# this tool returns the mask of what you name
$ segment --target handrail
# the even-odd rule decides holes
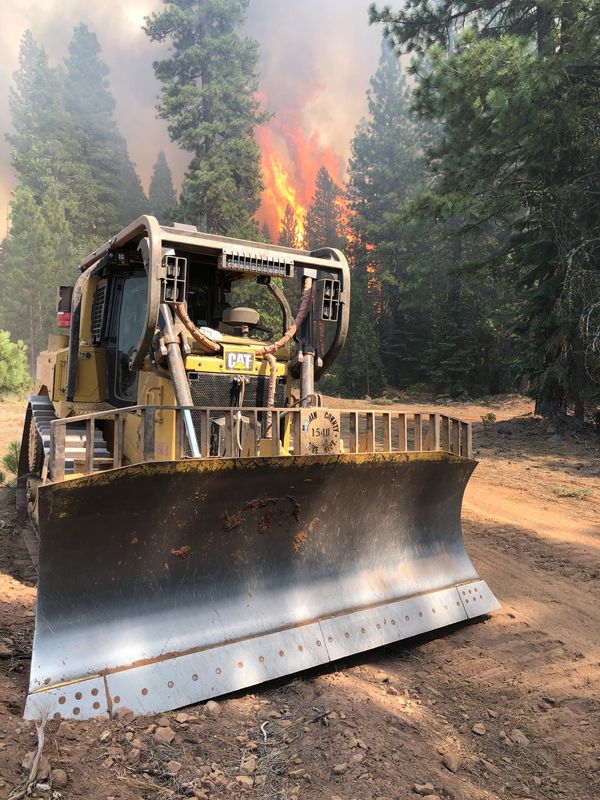
[[[156,460],[174,460],[157,451],[157,415],[174,412],[175,436],[174,459],[189,458],[183,411],[192,413],[202,459],[249,456],[255,458],[265,455],[301,455],[302,428],[310,409],[293,408],[165,406],[136,405],[54,420],[51,424],[50,458],[49,471],[52,481],[63,480],[67,468],[78,473],[91,474],[102,469],[122,467],[125,463],[125,424],[127,417],[139,416],[137,460],[131,461],[131,452],[126,463],[144,463]],[[472,425],[457,418],[435,412],[404,412],[369,409],[332,409],[327,409],[339,419],[343,452],[356,454],[442,451],[472,459]],[[77,426],[79,438],[85,427],[85,448],[79,447],[69,453],[68,426]],[[100,456],[95,452],[97,424],[114,423],[104,427],[103,433],[110,456]],[[273,430],[278,433],[270,440],[261,442],[266,414],[273,413]],[[244,434],[244,445],[240,451],[242,430]]]

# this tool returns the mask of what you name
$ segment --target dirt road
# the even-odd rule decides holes
[[[407,800],[421,795],[460,800],[551,799],[598,800],[600,792],[600,444],[589,437],[557,434],[532,417],[529,402],[512,398],[489,405],[451,406],[450,413],[475,422],[475,447],[479,465],[467,491],[463,513],[466,545],[480,572],[501,600],[503,609],[483,622],[458,626],[441,634],[398,644],[224,699],[216,707],[197,706],[157,718],[47,724],[44,753],[55,772],[54,795],[38,783],[37,796],[60,798],[278,798],[282,800]],[[20,719],[26,687],[36,581],[13,512],[3,498],[0,508],[0,797],[5,797],[24,778],[20,763],[36,743],[35,726]],[[15,404],[0,405],[0,453],[8,440],[18,438],[20,411]],[[492,411],[500,422],[483,431],[481,416]]]

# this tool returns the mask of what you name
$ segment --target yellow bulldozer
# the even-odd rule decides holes
[[[464,548],[460,520],[463,491],[474,468],[470,424],[435,413],[406,413],[326,404],[314,385],[345,345],[350,311],[350,272],[344,254],[329,247],[310,252],[200,233],[190,225],[161,226],[153,216],[138,219],[82,261],[75,286],[59,288],[58,328],[38,360],[35,395],[28,401],[18,477],[18,502],[28,508],[39,537],[39,589],[26,718],[89,718],[127,708],[144,715],[191,704],[485,614],[499,607],[496,598],[477,573]],[[252,301],[262,309],[271,302],[281,330],[267,331]]]

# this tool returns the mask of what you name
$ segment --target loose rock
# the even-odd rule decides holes
[[[513,729],[510,734],[510,738],[513,743],[521,746],[525,746],[529,745],[530,741],[521,730],[517,729]]]
[[[343,774],[347,771],[348,767],[347,763],[346,764],[345,762],[334,765],[333,769],[333,773],[337,775],[339,775]]]
[[[64,770],[60,769],[52,769],[50,773],[50,778],[51,784],[53,788],[65,788],[68,782],[68,778],[67,774]]]
[[[50,774],[50,765],[48,759],[42,755],[39,761],[36,775],[36,779],[42,781],[47,779]],[[21,766],[25,772],[29,773],[32,767],[37,751],[29,751],[22,761]]]
[[[242,772],[249,774],[255,773],[257,766],[257,758],[253,756],[248,758],[242,763],[241,768]]]
[[[251,776],[241,775],[236,777],[236,781],[240,784],[242,788],[247,789],[252,789],[254,785],[254,780]]]
[[[476,723],[472,728],[472,732],[480,736],[482,736],[486,734],[486,729],[484,724],[482,723]]]
[[[488,772],[497,776],[501,774],[499,769],[490,761],[482,758],[481,761],[482,764]]]
[[[60,724],[57,731],[57,736],[62,738],[75,739],[75,732],[71,724],[63,720]]]
[[[463,763],[463,758],[459,753],[453,752],[448,752],[444,754],[442,761],[445,767],[451,772],[456,773],[461,767]]]
[[[162,744],[171,744],[171,743],[175,737],[175,732],[169,727],[161,727],[163,726],[157,728],[156,732],[154,734],[154,738],[157,743]]]
[[[221,707],[217,701],[209,700],[206,704],[205,708],[206,710],[206,714],[210,717],[214,719],[218,718],[221,713]]]
[[[170,773],[176,774],[182,769],[182,765],[179,761],[171,760],[166,763],[166,770]]]
[[[434,791],[434,785],[429,782],[424,784],[417,784],[417,783],[413,785],[413,791],[417,794],[422,796],[426,796],[431,795]]]

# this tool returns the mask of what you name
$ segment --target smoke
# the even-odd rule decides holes
[[[305,0],[301,4],[283,3],[272,0],[252,0],[247,28],[261,44],[261,88],[266,108],[275,114],[273,120],[257,133],[263,156],[263,176],[266,187],[258,217],[269,226],[272,235],[276,236],[287,202],[295,209],[301,235],[303,231],[303,218],[313,196],[316,173],[323,164],[338,183],[344,182],[351,140],[356,124],[366,111],[366,92],[370,77],[376,68],[380,50],[381,31],[368,25],[367,11],[369,3],[364,0]]]
[[[153,76],[152,61],[157,58],[160,48],[151,44],[141,29],[145,15],[161,5],[160,0],[128,0],[122,4],[110,0],[96,0],[92,3],[82,0],[11,0],[10,13],[4,13],[0,27],[0,237],[5,232],[7,219],[7,205],[16,179],[10,166],[10,150],[5,140],[5,133],[10,130],[8,95],[13,73],[17,70],[20,41],[24,31],[29,28],[37,42],[46,50],[52,64],[59,64],[65,58],[74,27],[82,22],[97,34],[102,49],[101,57],[109,66],[111,87],[116,100],[118,123],[129,144],[130,153],[146,186],[157,152],[161,147],[168,148],[169,163],[179,178],[189,158],[170,146],[165,123],[155,119],[153,108],[159,87]]]
[[[276,0],[251,0],[246,29],[261,45],[261,87],[266,107],[276,115],[264,136],[297,187],[298,199],[307,204],[314,187],[315,164],[325,163],[339,181],[343,178],[351,139],[356,122],[365,113],[367,81],[378,63],[380,31],[367,26],[368,0],[305,0],[300,4]],[[152,62],[163,55],[167,49],[151,43],[141,29],[145,15],[162,7],[160,0],[129,0],[123,3],[104,0],[11,0],[10,13],[4,12],[0,29],[0,238],[5,234],[10,193],[17,180],[10,166],[10,150],[4,136],[11,129],[7,95],[18,63],[19,43],[24,30],[30,28],[36,41],[47,50],[52,65],[63,61],[74,27],[82,21],[97,34],[102,49],[101,56],[110,68],[110,83],[115,98],[118,124],[128,142],[130,154],[146,187],[159,149],[164,148],[177,185],[181,180],[190,157],[169,142],[165,121],[155,119],[154,107],[160,87],[153,75]],[[299,154],[313,165],[308,170],[298,162]]]

